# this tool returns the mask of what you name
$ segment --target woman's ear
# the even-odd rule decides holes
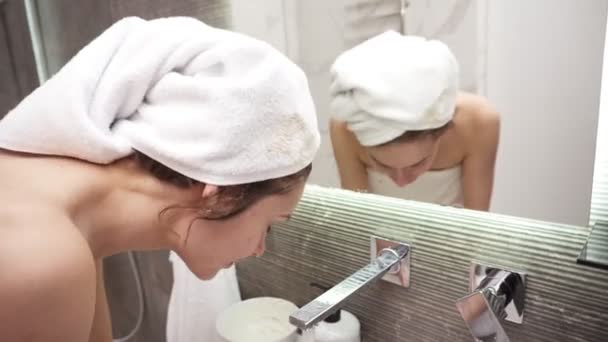
[[[218,192],[219,191],[219,187],[215,185],[209,184],[204,184],[204,186],[202,194],[202,198],[207,198],[215,196]]]

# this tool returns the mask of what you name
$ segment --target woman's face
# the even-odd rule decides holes
[[[253,256],[262,256],[265,250],[265,240],[271,225],[287,221],[295,208],[302,194],[305,183],[302,182],[287,193],[265,197],[238,215],[224,220],[198,220],[193,223],[185,244],[176,251],[188,266],[191,271],[199,278],[204,280],[213,278],[219,270],[229,267],[240,260]]]
[[[405,186],[413,182],[421,175],[430,169],[436,156],[439,145],[439,138],[429,135],[416,139],[403,142],[395,142],[380,146],[366,148],[371,161],[371,167],[375,170],[389,176],[395,184],[401,187]]]

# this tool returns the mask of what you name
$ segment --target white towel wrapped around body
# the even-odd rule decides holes
[[[193,18],[175,17],[147,21],[136,17],[129,17],[119,21],[86,46],[55,75],[26,98],[0,122],[0,148],[23,152],[73,157],[95,163],[106,164],[127,156],[137,150],[181,174],[202,182],[218,185],[240,184],[285,176],[296,172],[311,163],[320,143],[315,110],[304,73],[283,55],[266,43],[240,34],[211,27]]]
[[[166,333],[166,342],[183,342],[216,341],[216,319],[226,309],[241,300],[241,296],[239,288],[235,266],[220,270],[212,280],[200,280],[190,271],[184,261],[175,253],[171,252],[170,256],[173,272],[173,285],[169,300],[167,316]]]
[[[346,122],[349,130],[353,132],[362,146],[376,146],[390,141],[409,131],[417,131],[438,128],[448,123],[453,118],[458,90],[458,64],[455,57],[444,43],[415,36],[404,36],[394,31],[387,31],[356,46],[338,56],[331,69],[332,81],[330,88],[332,114],[336,119]]]

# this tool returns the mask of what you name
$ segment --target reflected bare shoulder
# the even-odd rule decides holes
[[[482,96],[470,93],[459,93],[458,102],[458,109],[462,114],[455,117],[455,123],[460,129],[462,134],[467,142],[468,148],[478,148],[480,144],[486,144],[498,141],[499,130],[500,126],[500,113],[490,101]]]

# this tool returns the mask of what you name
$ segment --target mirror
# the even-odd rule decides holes
[[[606,269],[608,269],[608,222],[602,221],[596,221],[593,225],[591,232],[585,244],[578,257],[577,261],[582,264],[585,264]]]
[[[109,5],[93,1],[77,10],[86,14],[74,16],[71,2],[11,1],[0,2],[4,35],[0,35],[0,61],[1,73],[0,86],[11,91],[0,93],[0,108],[10,108],[20,97],[33,89],[32,73],[15,73],[5,66],[16,63],[12,70],[33,70],[34,55],[46,60],[38,65],[38,73],[53,73],[80,46],[121,16],[138,15],[148,18],[179,14],[196,16],[213,25],[232,29],[265,40],[290,57],[306,72],[317,108],[323,143],[315,162],[309,183],[332,187],[342,187],[330,133],[330,118],[338,115],[331,108],[332,66],[338,57],[359,44],[388,30],[441,41],[447,46],[459,65],[457,106],[462,93],[485,101],[501,116],[492,185],[477,186],[490,195],[489,211],[498,213],[582,226],[589,226],[589,214],[602,206],[601,191],[592,197],[596,136],[606,135],[598,125],[603,58],[608,1],[595,1],[581,4],[575,0],[508,1],[456,0],[349,0],[323,1],[270,0],[254,4],[249,0],[201,1],[157,2],[144,9],[140,5],[111,1]],[[454,204],[434,200],[443,189],[459,199],[458,204],[467,206],[467,187],[462,180],[468,173],[463,162],[469,150],[463,149],[453,155],[447,147],[459,145],[446,137],[460,130],[451,127],[439,140],[438,155],[415,181],[427,182],[409,199]],[[365,181],[381,184],[380,195],[400,197],[416,183],[401,187],[370,162],[368,149],[360,149],[358,164],[366,172]],[[43,44],[33,48],[20,46],[14,42],[25,41],[28,24]],[[27,22],[22,9],[24,3],[37,4],[39,15],[37,23]],[[398,147],[395,152],[404,164],[418,163],[425,154],[405,153]],[[472,142],[482,134],[476,131],[469,134]],[[481,176],[472,176],[470,183],[479,184]],[[600,177],[602,164],[598,162],[595,173]],[[95,18],[83,25],[82,17]],[[453,186],[445,187],[446,179]],[[457,114],[453,118],[468,116]]]
[[[323,136],[323,145],[316,161],[310,183],[332,187],[341,187],[341,181],[330,135],[330,118],[340,114],[332,112],[330,87],[335,78],[331,71],[337,57],[353,47],[389,29],[409,35],[440,40],[450,49],[460,66],[458,90],[472,95],[458,95],[456,113],[467,96],[485,101],[500,114],[500,127],[492,188],[478,171],[492,162],[474,164],[465,169],[464,160],[470,151],[451,154],[450,149],[458,145],[457,139],[442,137],[447,143],[439,146],[438,159],[411,185],[400,187],[389,177],[375,171],[383,167],[371,164],[369,149],[357,149],[358,164],[345,163],[341,167],[352,173],[354,167],[364,168],[363,179],[375,184],[379,194],[419,200],[431,201],[435,192],[463,196],[466,203],[468,185],[462,184],[467,172],[472,173],[468,183],[487,183],[472,187],[491,192],[490,212],[583,226],[589,224],[604,45],[608,2],[598,1],[581,6],[579,2],[528,1],[424,0],[365,0],[331,1],[270,1],[255,9],[266,25],[256,33],[260,38],[275,37],[282,31],[277,45],[306,71],[316,104]],[[404,149],[395,148],[387,155],[398,154],[397,163],[413,164],[427,156],[414,148],[410,159]],[[483,132],[470,129],[473,145],[483,144],[479,137]],[[467,129],[455,122],[453,132],[461,134]],[[424,183],[411,194],[406,190],[416,183]],[[372,73],[362,63],[359,72]],[[479,109],[474,103],[466,112],[474,112]],[[385,54],[398,53],[388,47]],[[457,113],[454,118],[470,115]],[[239,19],[235,18],[234,23],[238,29]],[[537,18],[544,18],[542,25]]]

